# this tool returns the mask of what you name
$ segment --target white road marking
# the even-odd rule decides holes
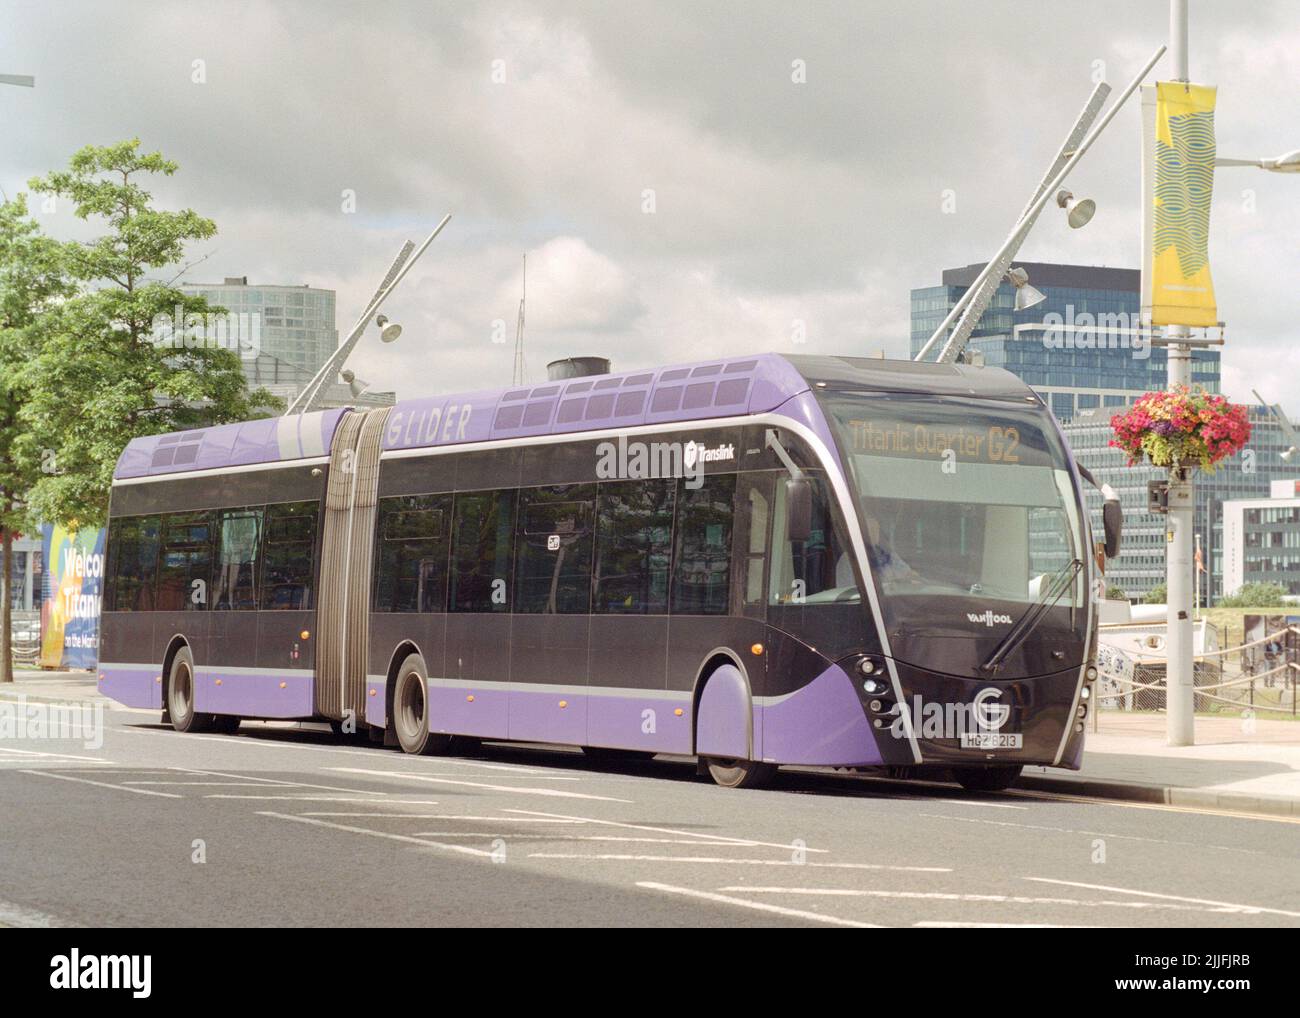
[[[1027,811],[1030,807],[1020,805],[973,799],[937,798],[930,801],[947,803],[964,806],[969,806],[987,808],[995,808]]]
[[[218,787],[235,787],[264,788],[265,786],[253,782],[219,781],[172,781],[150,780],[132,780],[123,782],[124,785],[137,786],[143,785],[154,786]]]
[[[258,811],[259,815],[347,832],[354,833],[417,845],[424,847],[438,848],[453,852],[480,857],[491,857],[493,852],[459,845],[434,842],[413,836],[377,831],[365,828],[327,822],[322,820],[267,811]]]
[[[1170,904],[1157,902],[1109,901],[1105,900],[1091,901],[1076,899],[969,893],[943,892],[895,891],[872,889],[770,887],[745,886],[722,886],[721,891],[741,891],[753,894],[775,894],[838,897],[863,897],[953,901],[979,903],[1032,904],[1059,905],[1073,907],[1114,907],[1118,908],[1205,912],[1222,912],[1223,910],[1188,905]]]
[[[0,927],[31,928],[71,927],[77,924],[43,912],[10,902],[0,901]]]
[[[668,828],[623,822],[597,818],[551,814],[538,811],[509,808],[504,808],[502,812],[560,820],[567,820],[676,836],[724,841],[743,847],[768,847],[792,851],[797,847],[789,843],[768,842]],[[829,850],[805,847],[801,851],[823,854]]]
[[[798,863],[792,860],[777,860],[697,856],[604,854],[530,853],[529,858],[590,861],[616,861],[663,862],[722,865],[785,866],[797,867],[881,871],[927,872],[952,872],[952,869],[933,867],[914,867],[859,863],[809,862]]]
[[[1063,925],[1065,924],[1002,923],[949,921],[925,921],[912,924],[914,928],[967,928],[982,929],[1005,928],[1036,928],[1040,929],[1083,928],[1104,928],[1102,927]]]
[[[328,770],[372,776],[397,778],[466,787],[480,788],[485,790],[551,797],[571,798],[633,804],[633,801],[614,797],[546,788],[535,788],[493,784],[399,771],[385,771],[361,768],[331,767]]]
[[[234,738],[227,736],[216,736],[177,732],[134,726],[113,729],[118,732],[156,737],[169,738],[183,737],[187,741],[213,741],[229,746],[257,746],[279,750],[288,750],[363,756],[373,760],[380,751],[378,746],[371,749],[353,749],[278,741],[255,737]],[[440,757],[437,762],[470,767],[526,773],[546,774],[549,769],[531,768],[524,765],[498,764],[447,757]],[[301,729],[282,729],[287,732],[297,732]]]
[[[585,821],[569,820],[550,820],[514,817],[508,818],[471,815],[456,815],[405,813],[347,812],[324,811],[309,811],[299,814],[305,816],[349,818],[379,818],[394,819],[479,821],[497,823],[507,820],[511,823],[581,824]],[[394,805],[394,800],[374,804],[380,806]]]
[[[726,842],[701,842],[679,839],[605,835],[577,835],[507,832],[451,832],[423,831],[415,832],[415,836],[423,837],[470,838],[489,838],[507,840],[539,840],[543,841],[639,843],[689,845],[707,847],[732,847]]]
[[[72,753],[48,752],[18,749],[12,747],[0,746],[0,752],[14,754],[21,760],[32,761],[27,759],[33,757],[45,759],[73,760],[80,762],[87,762],[101,764],[111,764],[111,761],[101,758]]]
[[[334,796],[292,795],[253,795],[230,793],[209,793],[203,798],[212,799],[270,801],[322,802],[332,802],[362,804],[369,804],[375,800]],[[430,806],[441,804],[436,800],[386,800],[375,805],[397,805],[401,804]]]
[[[1161,899],[1169,901],[1178,901],[1217,907],[1224,910],[1255,914],[1266,913],[1300,919],[1300,912],[1189,897],[1103,885],[1099,885],[1048,878],[1025,877],[1026,880],[1068,886]]]
[[[288,787],[307,788],[317,790],[361,794],[371,794],[381,796],[387,796],[387,792],[364,789],[290,781],[253,775],[244,775],[213,771],[204,769],[175,767],[171,770],[175,772],[219,777],[243,779],[249,781]]]
[[[676,894],[783,916],[789,918],[804,919],[839,926],[859,928],[881,928],[876,924],[844,919],[813,912],[785,908],[768,903],[752,901],[711,892],[647,881],[637,882],[636,886],[646,889],[655,890],[670,894]]]
[[[128,787],[122,785],[57,774],[48,771],[22,770],[20,773],[57,779],[139,794],[162,797],[175,798],[183,798],[183,795]]]

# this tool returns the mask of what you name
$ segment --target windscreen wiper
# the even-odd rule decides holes
[[[1021,617],[991,655],[979,668],[983,671],[996,671],[1011,652],[1021,645],[1050,609],[1073,583],[1084,563],[1076,557],[1062,567],[1039,597],[1038,601]]]

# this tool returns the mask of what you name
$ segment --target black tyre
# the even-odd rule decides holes
[[[227,715],[214,715],[212,726],[213,731],[222,734],[232,735],[238,732],[242,720],[239,716]]]
[[[167,702],[169,719],[174,729],[179,732],[200,732],[210,730],[213,722],[213,715],[194,711],[195,680],[192,656],[188,647],[181,647],[173,658],[167,686]]]
[[[453,736],[429,732],[429,720],[427,674],[421,655],[412,654],[402,662],[394,688],[391,710],[394,729],[401,748],[408,754],[446,754],[451,746]]]
[[[729,788],[760,788],[769,785],[777,773],[777,765],[750,760],[710,758],[707,762],[710,775],[718,785]]]
[[[956,768],[953,773],[956,780],[967,792],[990,792],[1003,791],[1015,783],[1022,771],[1022,765],[1008,765],[983,768]]]

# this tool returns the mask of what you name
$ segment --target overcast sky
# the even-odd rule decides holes
[[[216,220],[219,234],[190,253],[207,259],[186,278],[323,286],[338,290],[339,330],[345,334],[404,238],[420,241],[446,211],[455,217],[384,309],[407,330],[391,348],[369,336],[353,357],[357,375],[402,397],[510,383],[522,253],[529,252],[526,347],[530,381],[543,378],[547,359],[602,353],[619,369],[760,350],[907,356],[910,288],[937,283],[941,268],[987,260],[1005,236],[1102,70],[1117,94],[1168,34],[1166,0],[912,3],[429,3],[0,2],[0,72],[36,75],[35,90],[0,86],[0,185],[12,196],[31,176],[63,165],[79,146],[138,137],[182,166],[155,194],[164,207],[190,207]],[[1212,220],[1211,262],[1226,333],[1224,391],[1246,402],[1253,387],[1300,415],[1300,176],[1220,168]],[[1220,155],[1263,157],[1300,147],[1300,2],[1191,2],[1191,78],[1220,86],[1216,123]],[[1071,232],[1050,208],[1020,252],[1024,260],[1139,266],[1139,111],[1135,96],[1072,175],[1069,186],[1101,207],[1087,229]],[[42,218],[52,234],[77,236],[77,221],[64,208]],[[806,322],[807,342],[792,346],[793,322]],[[955,192],[956,212],[944,212],[944,191]],[[344,212],[344,191],[355,193],[355,212]],[[1156,76],[1173,76],[1167,56]]]

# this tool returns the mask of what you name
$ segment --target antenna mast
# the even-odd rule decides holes
[[[525,383],[524,348],[525,305],[526,293],[526,253],[523,257],[523,283],[518,313],[512,385],[521,385]]]

